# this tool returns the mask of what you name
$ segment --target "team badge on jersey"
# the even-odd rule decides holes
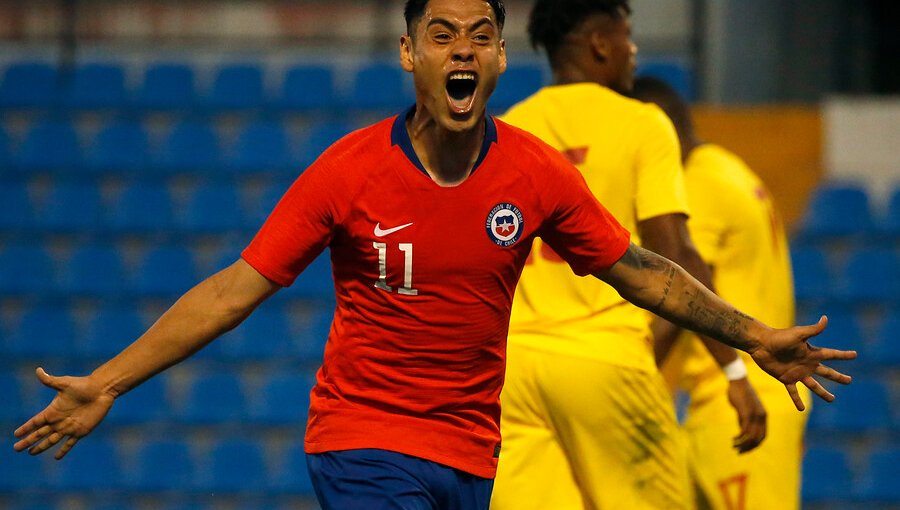
[[[493,242],[502,247],[507,247],[516,243],[519,239],[523,230],[524,222],[523,216],[520,210],[514,205],[507,203],[502,203],[495,206],[490,212],[486,221],[486,226],[487,234]]]

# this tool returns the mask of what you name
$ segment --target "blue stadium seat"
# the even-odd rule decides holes
[[[54,106],[59,99],[59,78],[56,68],[46,63],[38,62],[21,62],[12,64],[6,69],[3,79],[0,83],[0,107],[13,108],[44,108]]]
[[[196,188],[188,199],[182,224],[183,228],[191,232],[198,233],[221,232],[243,228],[247,219],[242,210],[241,201],[234,184],[213,183]]]
[[[335,87],[335,81],[332,67],[321,65],[300,65],[287,69],[282,86],[282,93],[276,105],[280,109],[305,111],[310,110],[323,110],[339,106],[338,96],[334,93]]]
[[[312,127],[304,144],[302,154],[300,158],[304,165],[309,165],[334,143],[355,129],[352,126],[343,122],[323,122]]]
[[[265,307],[257,310],[241,324],[229,338],[223,338],[216,342],[220,354],[230,359],[256,360],[275,359],[282,359],[292,356],[296,356],[293,346],[293,337],[287,313],[282,309],[270,307]]]
[[[0,230],[13,231],[29,231],[35,225],[35,216],[34,209],[27,183],[19,181],[2,181],[0,185],[0,204],[4,204],[0,209]]]
[[[173,63],[162,63],[152,65],[146,68],[142,85],[137,95],[136,102],[138,107],[150,110],[190,110],[194,105],[196,100],[195,77],[193,69],[188,65]]]
[[[296,372],[271,374],[264,382],[258,398],[254,398],[250,415],[255,421],[272,425],[290,425],[294,426],[306,423],[310,404],[310,392],[315,382],[314,374],[304,374]]]
[[[44,120],[33,125],[27,134],[18,152],[16,164],[19,169],[29,172],[33,171],[54,170],[66,171],[70,173],[79,168],[81,162],[80,147],[78,138],[74,128],[70,123],[59,120]]]
[[[92,491],[113,490],[121,487],[122,469],[118,447],[114,441],[101,435],[94,434],[80,441],[78,445],[67,454],[64,462],[58,462],[50,479],[52,488],[66,490],[88,490]]]
[[[640,62],[637,71],[637,75],[651,77],[664,81],[670,86],[674,88],[679,95],[687,101],[693,101],[695,97],[693,82],[693,77],[691,71],[682,63],[674,61],[660,60]]]
[[[890,199],[887,212],[883,225],[883,230],[888,234],[896,238],[900,238],[900,188],[895,190]]]
[[[159,160],[155,165],[158,169],[171,172],[184,172],[194,170],[210,170],[219,169],[221,162],[221,157],[218,136],[210,124],[203,122],[188,120],[180,123],[174,127],[166,139]]]
[[[309,477],[304,448],[302,441],[292,443],[286,450],[284,462],[282,464],[282,468],[273,479],[273,485],[275,490],[284,493],[301,496],[311,496],[314,494],[311,481]]]
[[[897,482],[897,470],[900,465],[900,447],[894,446],[886,449],[879,449],[871,454],[863,475],[860,481],[858,494],[859,498],[865,501],[896,505],[900,504],[900,486]]]
[[[357,70],[354,81],[352,93],[348,102],[350,106],[357,109],[368,110],[399,112],[403,108],[411,106],[416,101],[408,82],[408,78],[405,74],[395,63],[381,62],[375,62],[363,66]]]
[[[248,204],[247,219],[249,225],[254,229],[258,229],[268,217],[284,194],[289,188],[293,182],[293,178],[286,180],[277,179],[268,183],[263,190],[258,200]],[[301,173],[299,168],[296,175]]]
[[[793,247],[791,251],[791,255],[794,283],[795,295],[798,300],[811,301],[823,300],[828,297],[833,280],[833,272],[829,266],[826,254],[817,248],[809,247]]]
[[[45,455],[38,457],[32,457],[26,452],[15,452],[10,444],[0,448],[0,498],[4,495],[19,495],[29,490],[46,484],[49,463],[54,462]],[[6,437],[12,437],[11,431]]]
[[[33,295],[38,296],[53,289],[55,276],[54,264],[47,250],[41,246],[33,244],[9,244],[0,251],[0,294],[9,295]]]
[[[191,385],[188,391],[188,395],[182,415],[183,419],[192,422],[211,424],[246,419],[248,408],[239,376],[226,372],[200,375]]]
[[[125,84],[125,75],[124,70],[120,65],[110,64],[85,64],[76,68],[65,94],[65,104],[69,107],[81,109],[124,108],[128,101]]]
[[[263,492],[267,487],[268,475],[263,448],[258,442],[245,439],[225,439],[214,446],[209,454],[207,467],[201,475],[201,486],[207,490],[226,493],[247,492]]]
[[[871,233],[874,226],[867,193],[863,188],[853,185],[827,184],[821,186],[814,191],[802,220],[798,234],[807,238],[830,238]]]
[[[813,447],[806,451],[803,460],[803,477],[802,496],[804,501],[809,502],[841,501],[849,499],[852,493],[852,476],[847,455],[841,450],[825,447]]]
[[[166,392],[168,376],[164,374],[153,377],[146,381],[117,400],[106,420],[112,424],[145,424],[150,422],[170,420],[173,413]],[[122,347],[126,346],[128,341],[124,341]]]
[[[290,150],[291,144],[286,130],[280,123],[269,121],[255,121],[245,126],[239,135],[233,153],[228,161],[229,166],[234,170],[241,172],[261,172],[282,171],[296,164]]]
[[[888,392],[884,385],[879,380],[856,378],[851,385],[834,388],[837,399],[831,404],[814,406],[810,417],[809,426],[811,430],[847,433],[869,432],[889,429],[891,422],[891,413]]]
[[[829,304],[816,309],[814,313],[800,314],[797,320],[797,324],[815,324],[822,315],[827,315],[829,322],[824,332],[809,341],[814,345],[845,350],[853,350],[862,351],[864,347],[864,340],[863,331],[859,319],[853,310],[835,305]]]
[[[194,482],[197,469],[189,443],[178,439],[161,439],[142,443],[136,453],[136,469],[134,475],[127,482],[129,488],[147,492],[172,491],[185,492],[195,488]]]
[[[49,304],[47,305],[38,305],[26,311],[22,316],[16,329],[7,339],[6,349],[9,354],[26,358],[68,357],[73,355],[76,335],[74,321],[70,311],[62,306]]]
[[[140,122],[117,120],[110,123],[103,127],[96,137],[93,145],[85,159],[85,167],[95,172],[114,173],[131,172],[145,168],[149,161],[148,136]]]
[[[12,159],[9,146],[9,140],[6,132],[0,125],[0,173],[6,173],[8,168],[12,163]]]
[[[69,295],[85,297],[111,297],[121,294],[124,290],[125,271],[123,262],[120,254],[116,247],[107,245],[82,245],[74,250],[71,256],[65,265],[60,278],[61,290]]]
[[[24,409],[23,392],[19,379],[11,373],[0,373],[0,395],[2,395],[3,403],[0,407],[0,424],[19,422],[28,418],[27,414]],[[20,423],[15,423],[16,427]]]
[[[298,277],[291,289],[292,295],[305,298],[329,300],[334,301],[335,292],[330,257],[330,250],[326,249],[323,253],[308,266]]]
[[[89,320],[84,334],[79,343],[79,351],[86,355],[104,359],[112,357],[135,340],[146,330],[146,326],[138,310],[131,306],[115,305],[107,305],[99,308]]]
[[[133,181],[122,193],[114,205],[111,217],[111,226],[117,231],[125,233],[168,232],[174,229],[175,225],[174,212],[172,198],[166,185],[156,182],[147,183]]]
[[[863,248],[851,255],[838,281],[835,292],[838,297],[849,302],[858,303],[881,303],[895,300],[900,298],[900,258],[890,249],[873,249]]]
[[[526,64],[510,65],[504,74],[500,76],[496,89],[490,100],[491,110],[500,113],[536,92],[544,85],[544,78],[543,69],[540,65]]]
[[[895,309],[887,315],[887,316],[881,324],[875,336],[874,341],[867,352],[868,356],[873,362],[885,367],[891,368],[900,365],[900,342],[897,341],[897,335],[900,330],[900,309]]]
[[[131,290],[139,295],[152,296],[169,296],[180,295],[188,290],[198,283],[194,258],[191,252],[185,248],[174,246],[164,246],[151,249],[144,254],[131,281]]]
[[[17,500],[11,503],[11,506],[5,508],[5,510],[64,510],[65,505],[46,500],[46,496],[39,498],[25,498],[22,500]],[[36,501],[36,499],[42,499],[45,501]]]
[[[225,65],[217,70],[211,89],[206,102],[210,108],[224,110],[251,109],[260,107],[264,105],[264,86],[262,69],[256,65]]]
[[[98,231],[104,226],[105,214],[103,200],[99,189],[94,183],[84,182],[78,182],[72,183],[62,182],[53,187],[38,217],[39,225],[46,231],[72,233],[70,232]]]

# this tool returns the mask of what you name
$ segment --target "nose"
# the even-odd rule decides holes
[[[453,48],[452,59],[455,62],[470,62],[474,60],[475,51],[470,41],[466,38],[460,37],[462,38],[458,38]]]

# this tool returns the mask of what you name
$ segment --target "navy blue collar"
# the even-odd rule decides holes
[[[429,175],[421,162],[414,149],[406,127],[406,120],[413,116],[416,109],[415,104],[398,116],[393,124],[391,134],[391,141],[392,145],[398,145],[409,160],[413,164],[426,175]],[[485,115],[485,132],[484,139],[480,153],[473,167],[472,174],[478,168],[487,155],[491,145],[497,142],[497,133],[496,126],[491,116]]]

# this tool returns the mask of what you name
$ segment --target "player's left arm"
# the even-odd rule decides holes
[[[631,244],[625,254],[607,270],[595,273],[597,277],[614,287],[625,299],[682,327],[710,337],[748,353],[760,367],[785,385],[798,410],[805,408],[795,384],[801,382],[826,401],[834,401],[834,395],[826,390],[812,375],[818,375],[842,384],[849,384],[850,377],[824,365],[823,361],[855,359],[857,352],[815,347],[808,343],[808,339],[822,333],[828,320],[823,316],[817,324],[780,329],[771,328],[734,308],[705,287],[678,265],[667,259],[650,251]]]

